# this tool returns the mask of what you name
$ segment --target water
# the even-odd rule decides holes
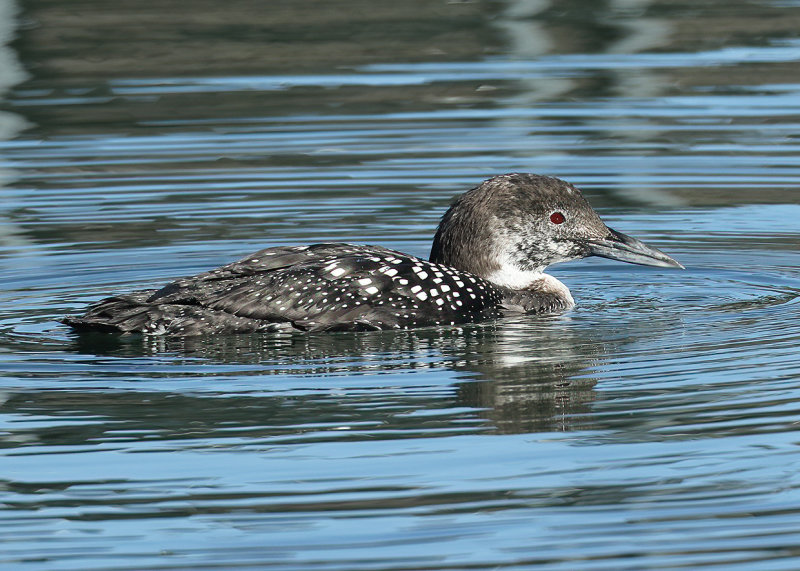
[[[4,0],[0,57],[0,179],[0,283],[0,480],[0,563],[8,569],[429,569],[796,569],[800,566],[799,295],[800,69],[797,5],[791,2],[625,3],[404,2],[394,6],[358,2],[216,3],[139,2],[120,6],[88,0],[66,4]],[[426,257],[435,225],[452,197],[488,176],[512,170],[554,174],[579,185],[610,226],[659,246],[688,267],[683,273],[590,259],[553,268],[579,302],[574,312],[555,318],[527,317],[446,329],[285,337],[255,336],[179,340],[76,336],[54,320],[108,293],[146,287],[216,266],[266,246],[329,240],[376,243]]]

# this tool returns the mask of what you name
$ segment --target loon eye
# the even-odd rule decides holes
[[[566,219],[563,213],[559,212],[553,212],[550,216],[550,221],[554,224],[559,225],[565,222]]]

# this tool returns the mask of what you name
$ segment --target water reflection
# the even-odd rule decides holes
[[[336,440],[400,438],[492,432],[511,433],[571,430],[575,424],[585,427],[587,410],[593,398],[592,368],[602,361],[609,345],[591,334],[560,325],[558,321],[531,322],[494,324],[442,331],[428,330],[366,334],[261,336],[243,335],[214,339],[144,339],[95,334],[78,336],[74,350],[92,355],[84,363],[92,389],[83,391],[75,381],[58,390],[12,391],[0,411],[28,416],[84,418],[73,427],[51,426],[15,432],[15,441],[31,445],[83,445],[91,443],[136,441],[141,438],[168,440],[223,438],[228,434],[275,444]],[[169,367],[152,366],[140,357],[156,353]],[[165,379],[167,390],[151,392],[160,377]],[[135,384],[148,381],[140,391]],[[200,379],[206,387],[195,386]]]

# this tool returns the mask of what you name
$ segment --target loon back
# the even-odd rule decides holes
[[[501,315],[504,311],[550,311],[566,308],[555,296],[533,292],[522,296],[470,274],[381,247],[344,244],[318,244],[310,246],[278,247],[262,250],[243,259],[209,272],[177,280],[158,290],[146,290],[104,299],[95,305],[82,317],[66,317],[63,322],[77,329],[129,333],[189,335],[267,331],[349,331],[408,328],[480,321]],[[508,299],[508,307],[503,306],[503,299]]]

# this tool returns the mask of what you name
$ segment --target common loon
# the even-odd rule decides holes
[[[567,286],[543,271],[549,265],[593,255],[643,265],[683,268],[681,264],[657,249],[607,227],[574,186],[562,180],[541,175],[512,173],[493,177],[460,196],[444,214],[434,238],[429,261],[383,247],[335,243],[267,248],[216,270],[176,280],[160,289],[146,290],[105,298],[89,308],[85,315],[64,317],[63,322],[79,330],[185,336],[258,331],[344,331],[398,329],[476,322],[512,313],[557,313],[575,305]]]

